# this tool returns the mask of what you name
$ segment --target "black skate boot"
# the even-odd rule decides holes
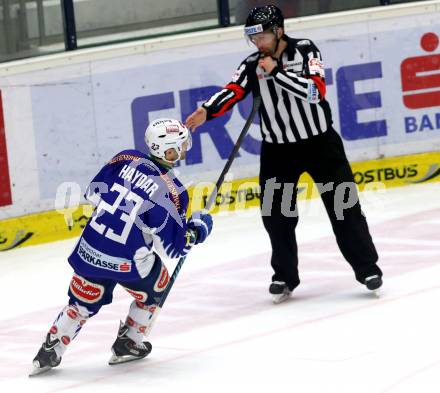
[[[365,278],[364,282],[367,288],[368,289],[373,291],[379,289],[382,285],[383,282],[380,276],[378,275],[374,275],[366,278]]]
[[[273,281],[269,287],[269,291],[272,295],[272,300],[274,304],[278,304],[288,299],[291,295],[292,291],[290,291],[290,290],[285,282],[277,281]]]
[[[379,289],[382,285],[383,283],[382,278],[378,275],[375,275],[365,278],[364,283],[369,290],[374,292],[374,294],[378,297],[380,296],[380,292]]]
[[[60,344],[58,339],[51,340],[50,333],[48,333],[45,341],[42,345],[39,351],[33,361],[33,369],[29,375],[30,376],[38,375],[47,371],[59,365],[61,361],[61,357],[56,354],[55,347]]]
[[[120,322],[120,325],[116,341],[114,343],[111,349],[113,354],[109,361],[109,365],[113,365],[127,362],[144,358],[151,352],[152,348],[151,343],[146,341],[140,344],[138,344],[126,335],[129,329],[127,325]]]

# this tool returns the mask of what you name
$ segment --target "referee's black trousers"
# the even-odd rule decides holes
[[[377,274],[383,276],[377,264],[378,256],[370,234],[366,220],[361,210],[353,175],[345,153],[341,139],[335,130],[330,129],[325,133],[296,143],[280,144],[262,143],[260,168],[261,206],[262,219],[271,241],[272,251],[271,264],[274,271],[272,281],[285,281],[292,291],[299,284],[298,263],[298,254],[295,230],[298,220],[296,205],[297,186],[300,175],[304,172],[308,172],[320,189],[320,193],[332,225],[340,251],[353,269],[357,280],[363,284],[366,277]]]

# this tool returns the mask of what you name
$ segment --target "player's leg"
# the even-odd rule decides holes
[[[120,322],[117,338],[112,347],[113,355],[108,363],[113,365],[143,358],[147,356],[152,350],[152,345],[148,341],[144,341],[145,334],[159,300],[169,281],[169,275],[166,267],[157,255],[152,269],[147,277],[135,281],[125,282],[118,282],[135,298],[130,306],[128,314],[124,323]]]
[[[382,273],[377,264],[378,255],[368,228],[367,220],[362,212],[354,179],[350,166],[346,157],[342,142],[339,136],[334,130],[326,132],[325,140],[318,152],[320,163],[315,163],[310,167],[309,171],[315,182],[320,185],[322,191],[321,196],[331,222],[338,245],[344,257],[353,268],[357,280],[373,291],[382,285]]]
[[[62,357],[67,348],[71,342],[78,334],[82,327],[90,317],[96,314],[103,305],[111,303],[113,290],[116,284],[113,280],[107,280],[92,278],[87,278],[74,274],[70,283],[68,292],[69,298],[69,302],[61,311],[53,323],[39,351],[33,361],[34,368],[31,375],[39,374],[59,365]]]
[[[272,146],[264,142],[262,146],[260,167],[261,209],[263,224],[269,236],[272,248],[271,265],[274,271],[269,291],[272,295],[274,303],[279,303],[287,298],[299,283],[297,247],[295,231],[298,221],[296,206],[297,183],[300,173],[299,166],[294,165],[290,162],[286,163],[286,158],[293,156],[288,146]]]

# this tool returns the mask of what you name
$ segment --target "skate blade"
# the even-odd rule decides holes
[[[381,297],[381,293],[380,289],[377,289],[372,291],[374,294],[376,298],[380,298]]]
[[[52,369],[52,367],[48,366],[43,367],[39,367],[34,365],[32,370],[31,371],[28,376],[31,377],[42,374]]]
[[[130,356],[132,355],[117,356],[113,354],[109,360],[108,363],[110,365],[116,365],[125,363],[137,360],[140,360],[146,357],[147,355],[140,357]]]
[[[285,301],[290,298],[292,293],[290,292],[286,293],[284,293],[277,295],[272,295],[272,300],[273,304],[279,304]]]

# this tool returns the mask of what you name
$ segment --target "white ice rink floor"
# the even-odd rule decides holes
[[[291,300],[280,305],[273,305],[267,291],[271,276],[269,243],[256,210],[215,217],[215,226],[212,237],[189,255],[150,336],[154,348],[149,357],[141,361],[110,367],[107,363],[120,319],[125,318],[131,298],[124,290],[116,289],[114,302],[89,321],[67,351],[60,366],[45,375],[28,379],[31,362],[58,311],[66,304],[71,271],[66,259],[76,240],[71,240],[1,253],[0,300],[0,392],[7,392],[204,392],[387,393],[440,393],[440,183],[387,190],[385,194],[363,194],[363,205],[380,257],[380,265],[384,272],[384,284],[381,296],[377,298],[355,281],[352,271],[339,252],[320,201],[300,203],[300,222],[298,230],[301,283]]]

